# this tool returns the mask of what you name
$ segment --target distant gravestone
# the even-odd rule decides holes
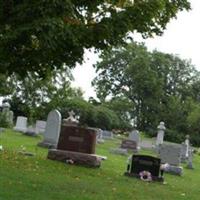
[[[113,139],[113,133],[111,131],[103,130],[102,133],[102,139]]]
[[[123,141],[122,139],[121,148],[125,149],[134,150],[132,151],[136,152],[138,151],[138,147],[136,142],[132,140],[128,139],[124,139]]]
[[[134,176],[140,178],[144,178],[140,176],[142,175],[141,174],[146,172],[151,176],[152,180],[164,181],[162,176],[160,176],[160,172],[161,160],[158,158],[152,156],[144,155],[133,155],[130,160],[127,167],[127,171],[125,174],[125,175],[130,176]]]
[[[184,163],[185,163],[188,158],[186,156],[187,149],[187,145],[184,143],[182,143],[181,146],[181,162]]]
[[[37,144],[40,146],[47,147],[56,147],[57,145],[60,132],[61,122],[61,115],[59,111],[57,110],[52,110],[48,115],[46,125],[45,131],[43,135],[44,135],[44,139],[41,143]]]
[[[37,133],[42,133],[42,135],[45,131],[46,125],[46,121],[38,120],[36,122],[35,128]]]
[[[139,147],[140,139],[140,134],[138,130],[133,130],[133,131],[129,133],[129,138],[127,139],[135,141],[137,145],[137,147]]]
[[[160,123],[157,128],[158,132],[157,133],[156,145],[159,146],[161,144],[163,144],[165,129],[166,129],[165,126],[164,122],[160,122]]]
[[[104,140],[102,134],[102,130],[98,128],[95,130],[97,131],[96,138],[96,143],[104,143]]]
[[[22,116],[18,116],[17,119],[16,126],[14,128],[15,131],[17,131],[25,133],[27,129],[27,118]]]

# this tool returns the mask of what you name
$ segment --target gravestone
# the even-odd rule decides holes
[[[137,148],[139,148],[140,140],[140,135],[139,131],[135,129],[134,131],[133,129],[133,131],[129,133],[129,138],[127,139],[135,141],[137,145]]]
[[[97,132],[96,137],[96,143],[101,143],[99,144],[104,143],[104,140],[102,134],[102,130],[100,129],[96,129]]]
[[[138,150],[137,143],[135,141],[128,139],[124,139],[123,141],[122,139],[121,148],[125,149],[132,150],[135,152],[139,151]]]
[[[48,115],[46,125],[45,131],[43,135],[44,137],[43,141],[37,145],[44,147],[56,148],[57,145],[60,132],[61,122],[61,115],[59,111],[57,110],[52,110]]]
[[[161,145],[160,144],[159,153],[161,159],[161,163],[167,163],[171,165],[177,166],[180,165],[181,159],[180,161],[181,155],[181,147],[180,145],[170,144],[165,144],[165,143]]]
[[[161,144],[163,144],[165,129],[166,129],[165,126],[164,122],[160,122],[160,123],[157,128],[158,132],[157,133],[156,145],[159,146]]]
[[[46,125],[46,121],[38,120],[36,122],[35,130],[36,128],[36,133],[42,133],[42,135],[45,131]]]
[[[125,172],[125,175],[129,176],[133,176],[138,178],[142,178],[141,175],[142,172],[149,172],[151,176],[152,180],[162,181],[164,180],[160,170],[161,162],[162,161],[158,158],[152,156],[144,155],[133,155],[129,160],[129,162],[127,168],[127,172]]]
[[[35,127],[32,126],[28,126],[28,127],[25,133],[23,134],[30,136],[37,136],[38,134],[36,131]]]
[[[48,153],[48,158],[54,160],[70,163],[84,165],[92,167],[99,167],[101,163],[101,159],[102,160],[106,158],[102,156],[95,155],[96,137],[96,129],[92,128],[86,128],[80,127],[74,124],[70,125],[64,123],[61,128],[61,130],[59,140],[57,147],[57,149],[50,149]]]
[[[113,133],[111,131],[103,130],[102,133],[102,139],[113,139]]]
[[[159,155],[161,159],[161,163],[167,163],[172,167],[167,168],[165,171],[169,173],[178,175],[182,175],[182,167],[179,166],[181,161],[181,145],[171,144],[167,144],[163,143],[163,144],[159,146]]]
[[[194,169],[193,166],[193,150],[194,149],[190,148],[188,154],[188,159],[187,168],[190,169]]]
[[[18,116],[17,119],[16,125],[13,129],[16,131],[22,132],[25,133],[27,129],[27,118],[22,116]]]
[[[128,155],[128,153],[127,149],[119,148],[110,148],[109,152],[113,154],[116,154],[126,156]]]
[[[181,162],[184,163],[185,163],[188,158],[186,156],[187,149],[187,145],[184,143],[182,143],[181,146]]]
[[[96,138],[96,133],[95,129],[79,127],[77,126],[68,126],[66,125],[61,127],[61,130],[58,144],[57,149],[62,150],[73,151],[78,152],[91,154],[95,154]]]

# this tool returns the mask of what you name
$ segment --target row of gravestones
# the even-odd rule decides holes
[[[105,159],[107,158],[103,156],[99,156],[95,155],[95,148],[97,136],[97,130],[93,128],[84,128],[77,125],[77,120],[73,120],[73,116],[69,116],[69,118],[62,120],[61,115],[58,110],[52,110],[48,115],[46,125],[43,131],[43,141],[38,144],[40,146],[49,148],[48,158],[55,160],[66,161],[71,159],[78,164],[83,164],[96,167],[100,166],[100,160]],[[23,117],[18,117],[16,125],[15,130],[20,131],[25,133],[27,132],[26,127],[27,122],[27,118]],[[38,129],[38,125],[40,121],[36,121],[36,129]],[[40,132],[42,131],[37,131]]]
[[[46,126],[46,122],[41,120],[37,120],[35,126],[27,126],[27,117],[22,116],[18,116],[17,118],[16,125],[13,129],[16,131],[18,131],[28,135],[35,136],[39,134],[40,133],[44,133],[45,131]]]

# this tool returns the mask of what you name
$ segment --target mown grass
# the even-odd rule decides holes
[[[134,178],[125,177],[123,174],[126,169],[126,163],[127,157],[115,155],[109,153],[109,148],[118,146],[120,141],[116,139],[113,141],[107,141],[103,144],[98,144],[96,154],[108,156],[107,160],[102,162],[102,166],[96,169],[66,164],[46,159],[47,153],[47,149],[40,148],[36,144],[43,138],[39,137],[34,138],[22,135],[22,134],[8,130],[1,135],[0,136],[0,145],[2,144],[4,148],[4,151],[0,152],[0,200],[76,200],[115,200],[120,199],[124,200],[128,199],[139,200],[194,200],[199,200],[200,192],[200,156],[195,155],[194,160],[194,170],[186,169],[184,165],[184,173],[182,177],[165,174],[165,184],[157,183],[147,183]],[[26,147],[26,150],[37,154],[33,157],[21,155],[17,152]],[[146,154],[151,152],[142,152]]]

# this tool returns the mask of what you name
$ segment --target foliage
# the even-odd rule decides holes
[[[145,37],[153,36],[154,34],[161,35],[170,19],[175,17],[179,11],[191,9],[188,0],[176,0],[172,1],[168,0],[140,1],[142,0],[105,0],[101,1],[97,0],[90,1],[78,0],[58,0],[54,1],[50,0],[32,0],[26,1],[0,0],[0,73],[10,72],[8,73],[16,72],[23,75],[30,71],[37,72],[40,76],[44,76],[50,71],[54,69],[59,68],[65,64],[70,67],[74,67],[76,62],[81,62],[83,58],[84,49],[93,47],[99,50],[124,42],[128,36],[128,33],[137,31]]]
[[[195,93],[199,89],[198,86],[199,74],[190,61],[184,60],[174,55],[162,53],[157,51],[149,52],[143,44],[132,43],[128,45],[112,49],[104,52],[101,56],[101,61],[96,64],[98,75],[94,80],[92,84],[96,87],[97,96],[102,103],[107,101],[108,97],[112,103],[112,99],[114,99],[123,97],[124,99],[128,99],[129,105],[129,112],[127,107],[126,111],[128,112],[131,119],[136,119],[137,128],[144,131],[154,137],[156,133],[156,128],[160,121],[164,121],[168,129],[168,133],[166,135],[167,139],[180,142],[188,132],[188,127],[187,116],[189,115],[191,108],[191,101],[195,102],[198,97]]]
[[[0,112],[0,127],[6,128],[10,128],[11,126],[11,124],[7,121],[6,116],[4,112]]]

